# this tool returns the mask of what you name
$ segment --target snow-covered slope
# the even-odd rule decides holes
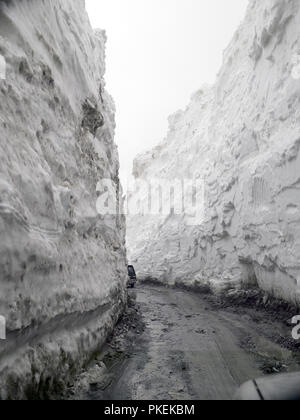
[[[126,263],[124,218],[111,218],[107,220],[96,212],[97,182],[106,177],[118,182],[118,154],[113,140],[115,124],[114,119],[114,103],[106,92],[103,78],[105,70],[105,35],[102,31],[93,32],[86,13],[84,0],[13,0],[0,3],[0,53],[6,60],[6,80],[0,80],[0,308],[0,315],[7,319],[7,341],[0,341],[0,398],[19,398],[39,394],[44,398],[49,389],[59,391],[62,386],[61,378],[68,384],[68,379],[104,341],[122,311],[125,299]]]
[[[188,226],[185,216],[130,218],[128,224],[128,244],[131,260],[136,266],[140,278],[150,277],[172,284],[177,282],[192,286],[207,284],[216,290],[231,288],[246,283],[258,284],[263,289],[287,300],[300,302],[300,138],[300,0],[250,0],[246,17],[225,53],[223,66],[213,87],[205,87],[195,94],[186,110],[175,114],[170,120],[170,129],[167,137],[156,149],[137,158],[134,165],[134,175],[143,179],[160,178],[171,180],[178,178],[203,178],[205,187],[205,217],[198,226]]]

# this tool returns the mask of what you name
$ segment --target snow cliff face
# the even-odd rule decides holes
[[[99,180],[106,178],[118,183],[118,154],[113,140],[115,124],[113,101],[106,92],[103,78],[105,70],[105,35],[102,31],[93,32],[86,13],[84,0],[13,0],[0,3],[0,53],[6,63],[6,79],[0,81],[0,315],[6,318],[7,339],[0,342],[0,398],[21,398],[39,394],[44,398],[49,390],[60,391],[62,387],[61,377],[67,383],[69,378],[103,342],[113,327],[123,308],[125,297],[126,265],[125,238],[125,220],[116,216],[108,219],[97,214],[96,207],[97,196],[96,187]]]
[[[300,302],[300,124],[300,4],[298,0],[251,0],[246,17],[224,55],[224,63],[214,87],[206,87],[195,94],[186,110],[179,112],[170,118],[170,129],[167,137],[156,149],[136,158],[133,175],[144,179],[159,178],[170,180],[177,178],[203,178],[205,193],[205,213],[201,223],[196,226],[188,226],[185,215],[167,216],[130,217],[128,223],[128,244],[131,262],[135,265],[140,278],[150,277],[170,284],[179,283],[191,286],[208,285],[217,291],[240,286],[244,283],[257,285],[266,291],[292,302]]]

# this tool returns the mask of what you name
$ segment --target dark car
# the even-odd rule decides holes
[[[134,288],[137,281],[136,273],[134,267],[131,265],[129,265],[128,268],[128,276],[129,278],[127,283],[127,287]]]

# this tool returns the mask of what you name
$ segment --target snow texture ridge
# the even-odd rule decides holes
[[[85,0],[12,0],[0,3],[0,53],[6,63],[6,80],[0,80],[0,261],[0,315],[6,318],[7,340],[0,342],[0,398],[46,397],[53,390],[59,392],[77,370],[104,341],[119,317],[125,303],[126,262],[125,239],[125,221],[123,217],[102,217],[96,212],[97,182],[104,178],[113,179],[117,184],[119,167],[117,148],[114,143],[114,104],[104,87],[106,33],[92,30],[85,8]]]
[[[224,62],[213,87],[205,87],[195,94],[186,110],[178,112],[170,118],[170,128],[167,138],[155,149],[136,159],[133,172],[135,177],[146,179],[163,178],[170,180],[176,178],[203,177],[205,184],[205,217],[202,223],[196,226],[187,226],[185,215],[168,217],[147,216],[142,219],[131,216],[128,221],[128,244],[130,260],[135,265],[140,278],[153,278],[165,283],[178,283],[190,286],[208,286],[217,291],[238,287],[244,284],[253,284],[274,295],[292,302],[300,304],[300,128],[299,124],[300,112],[300,4],[298,0],[251,0],[244,20],[224,54]]]

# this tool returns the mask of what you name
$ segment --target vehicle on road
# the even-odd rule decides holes
[[[130,288],[134,288],[137,281],[136,273],[134,267],[132,265],[128,265],[128,278],[127,287]]]
[[[291,374],[275,375],[267,378],[263,378],[256,380],[248,382],[241,387],[236,395],[235,400],[258,400],[275,401],[300,400],[300,373]]]

